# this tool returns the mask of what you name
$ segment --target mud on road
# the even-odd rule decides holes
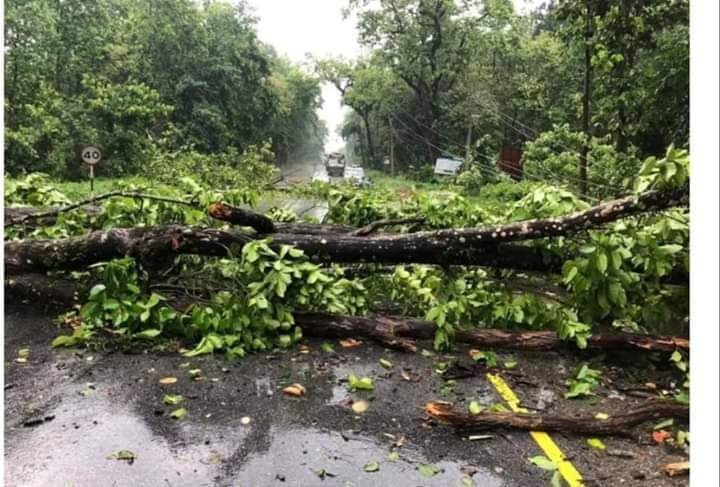
[[[426,422],[421,407],[429,400],[444,399],[466,408],[471,399],[487,405],[503,401],[482,374],[447,383],[436,370],[439,363],[468,359],[463,349],[453,356],[391,352],[370,343],[346,350],[334,342],[334,353],[321,350],[322,341],[308,340],[305,349],[253,355],[233,362],[218,356],[185,359],[178,354],[132,353],[51,349],[50,342],[58,332],[49,315],[29,306],[5,308],[5,485],[10,486],[345,486],[549,486],[550,474],[532,465],[527,458],[542,454],[527,432],[489,431],[490,438],[473,441],[447,427]],[[540,412],[619,411],[641,401],[614,388],[654,380],[659,386],[673,378],[668,371],[644,373],[640,382],[632,369],[608,362],[604,375],[612,381],[601,387],[597,404],[563,399],[564,381],[581,360],[576,354],[538,353],[534,354],[498,353],[500,363],[511,360],[519,363],[511,372],[500,372],[529,409]],[[583,476],[587,485],[687,486],[687,477],[669,478],[662,471],[663,464],[687,458],[680,449],[651,442],[652,425],[643,425],[633,438],[604,438],[607,447],[630,452],[634,458],[610,457],[588,446],[584,437],[551,435]],[[375,391],[348,392],[346,380],[349,374],[374,377]],[[290,397],[281,391],[290,383],[300,383],[307,389],[303,397]],[[175,407],[163,404],[164,394],[182,394],[184,401]],[[349,405],[360,398],[370,403],[366,412],[357,415]],[[113,459],[112,454],[125,450],[134,453],[133,461]],[[185,419],[171,419],[170,413],[181,406],[188,410]],[[23,347],[31,349],[25,363],[13,361]],[[422,464],[438,467],[435,476],[423,476]],[[177,377],[175,384],[161,385],[161,377]],[[378,471],[365,472],[366,465],[378,462]],[[383,357],[394,365],[388,370],[378,362]]]

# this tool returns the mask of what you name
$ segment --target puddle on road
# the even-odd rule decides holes
[[[322,481],[317,472],[324,470],[326,474],[324,482],[328,485],[358,486],[449,486],[462,485],[463,475],[460,464],[442,461],[434,464],[443,471],[431,478],[422,477],[416,470],[417,465],[430,462],[419,453],[406,447],[399,449],[400,459],[394,462],[387,459],[391,449],[368,438],[353,436],[346,440],[337,432],[329,432],[313,429],[301,429],[279,430],[273,429],[271,445],[267,451],[251,455],[234,476],[236,483],[251,485],[289,485],[302,486],[321,485]],[[503,486],[502,480],[486,471],[480,470],[472,477],[474,485],[486,487]],[[378,472],[366,472],[362,469],[366,463],[376,461],[381,465]]]
[[[31,429],[21,427],[10,433],[13,441],[7,441],[8,432],[6,430],[5,470],[5,486],[61,486],[70,485],[74,487],[127,486],[191,485],[196,486],[215,485],[213,478],[221,475],[221,459],[231,454],[232,444],[242,440],[247,433],[239,429],[232,432],[232,441],[217,442],[221,432],[227,432],[227,428],[189,428],[185,422],[174,432],[180,436],[176,444],[171,444],[164,436],[158,436],[140,416],[105,400],[96,400],[91,403],[71,401],[62,404],[53,411],[56,419]],[[107,457],[120,450],[130,450],[137,456],[132,465]],[[192,429],[194,440],[184,441],[182,436]],[[204,438],[212,438],[211,444],[205,444]]]

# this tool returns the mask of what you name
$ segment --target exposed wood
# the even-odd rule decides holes
[[[253,211],[245,209],[234,207],[224,203],[217,202],[210,205],[208,209],[208,214],[213,218],[233,224],[243,226],[247,226],[251,227],[260,233],[275,233],[275,225],[271,219]]]
[[[596,436],[607,435],[628,435],[631,428],[645,422],[668,418],[674,418],[685,421],[689,421],[689,407],[676,402],[659,400],[648,402],[624,413],[611,416],[605,420],[599,420],[593,417],[572,417],[548,414],[540,415],[526,413],[484,412],[474,415],[454,409],[451,403],[440,401],[432,401],[426,404],[425,411],[434,420],[461,429],[480,430],[494,428],[505,428],[537,431],[571,433]]]

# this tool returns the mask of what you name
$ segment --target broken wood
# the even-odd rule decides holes
[[[605,420],[599,420],[593,417],[572,417],[556,415],[540,415],[525,413],[493,412],[481,412],[475,415],[454,409],[452,404],[442,401],[431,401],[425,405],[425,412],[433,419],[460,429],[481,430],[493,428],[503,428],[550,432],[554,431],[596,436],[607,435],[628,435],[631,428],[648,421],[664,418],[675,418],[685,421],[689,421],[689,407],[675,402],[658,400],[648,402],[626,412],[614,415]]]

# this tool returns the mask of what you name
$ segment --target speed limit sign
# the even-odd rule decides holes
[[[102,157],[102,155],[100,151],[97,147],[93,146],[87,146],[82,149],[81,154],[81,158],[83,162],[92,166],[100,162]]]

